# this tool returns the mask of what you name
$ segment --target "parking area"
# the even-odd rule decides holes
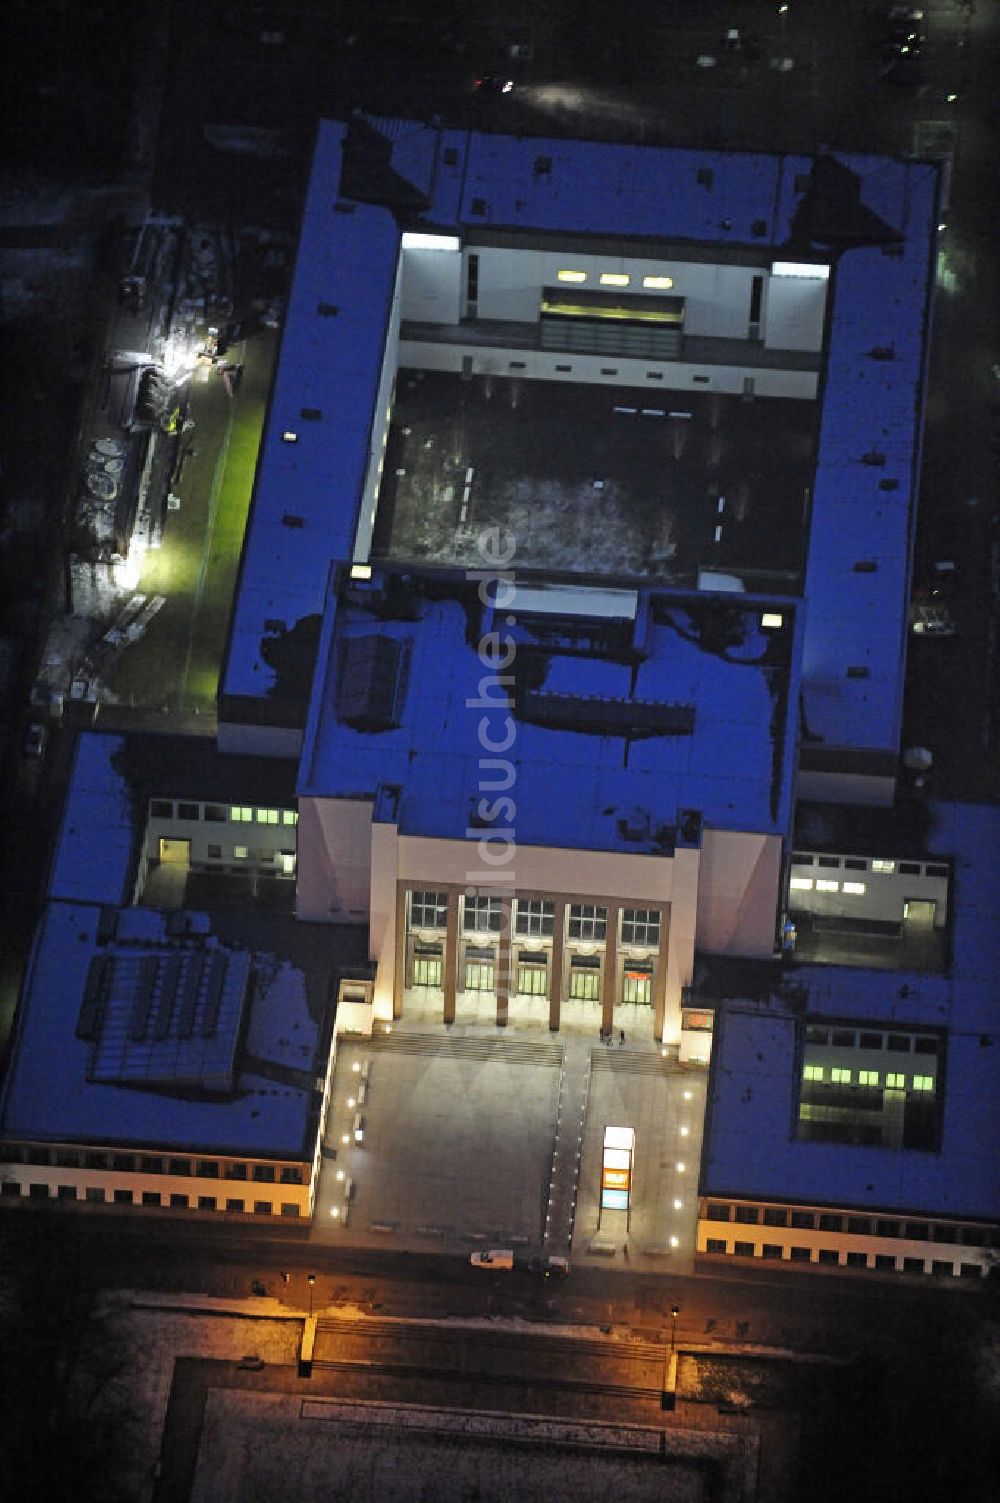
[[[517,567],[645,577],[655,575],[695,586],[699,569],[767,570],[769,577],[795,581],[802,566],[805,503],[817,410],[813,402],[773,399],[747,400],[717,393],[640,393],[633,389],[485,378],[464,382],[456,375],[403,369],[400,375],[372,553],[383,558],[477,566],[476,538],[486,526],[500,526],[517,538]]]

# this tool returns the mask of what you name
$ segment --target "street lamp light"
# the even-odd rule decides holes
[[[314,1288],[316,1281],[316,1276],[313,1272],[307,1275],[307,1280],[309,1287],[309,1317],[311,1320],[313,1313],[313,1302]]]
[[[672,1321],[671,1332],[671,1357],[674,1353],[676,1344],[676,1326],[677,1318],[680,1313],[680,1307],[676,1304],[671,1306],[670,1312]]]

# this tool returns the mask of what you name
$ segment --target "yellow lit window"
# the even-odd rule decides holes
[[[817,1065],[808,1065],[804,1065],[803,1076],[806,1081],[822,1081],[824,1077],[824,1067]]]
[[[584,283],[587,279],[587,275],[586,271],[566,269],[557,271],[557,280],[566,283]]]
[[[813,878],[796,877],[791,877],[789,886],[793,890],[797,890],[808,891],[813,889]]]
[[[669,290],[674,286],[674,281],[672,277],[664,275],[648,275],[643,277],[643,287],[652,290]]]
[[[762,628],[770,628],[774,629],[779,628],[783,625],[783,617],[781,613],[775,612],[763,612],[761,619],[761,624]]]
[[[919,1091],[933,1091],[934,1087],[934,1081],[932,1076],[922,1075],[915,1075],[913,1078],[913,1089]]]
[[[252,822],[253,818],[253,812],[250,807],[242,806],[232,806],[231,811],[231,819],[235,822]]]
[[[861,882],[853,881],[844,881],[842,891],[846,894],[863,895],[866,890],[866,884]]]
[[[248,855],[248,847],[241,845],[235,845],[233,851],[234,859],[247,859]]]
[[[831,1077],[833,1082],[839,1084],[851,1084],[852,1072],[849,1068],[833,1066],[831,1072]]]
[[[872,871],[886,874],[890,874],[895,872],[896,862],[892,860],[876,858],[872,862]]]
[[[859,1082],[860,1086],[877,1087],[879,1084],[879,1072],[872,1070],[861,1070],[859,1073]]]
[[[817,879],[816,884],[816,890],[823,892],[837,892],[839,889],[839,882],[825,879]]]
[[[630,285],[630,277],[627,273],[606,272],[600,273],[600,283],[607,286],[626,287]]]
[[[889,1089],[901,1089],[905,1088],[905,1074],[898,1072],[888,1072],[886,1076],[886,1087]]]
[[[296,811],[285,809],[282,813],[283,824],[287,826],[293,826],[297,824],[298,816]]]

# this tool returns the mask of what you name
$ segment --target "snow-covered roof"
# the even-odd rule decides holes
[[[789,966],[785,977],[797,994],[797,1017],[782,1000],[778,987],[771,997],[726,1005],[718,1015],[702,1174],[702,1193],[990,1218],[1000,1217],[1000,1177],[995,1146],[1000,1139],[1000,1009],[996,984],[1000,955],[1000,810],[979,805],[934,805],[928,848],[954,860],[953,962],[948,976],[822,966]],[[796,1043],[804,1004],[806,1017],[946,1030],[940,1148],[936,1152],[802,1141],[793,1136],[801,1059]]]
[[[369,585],[347,585],[338,605],[332,601],[317,669],[317,685],[300,768],[299,793],[331,797],[373,797],[380,784],[399,788],[398,823],[402,832],[465,839],[483,786],[481,763],[490,741],[515,768],[518,842],[597,850],[642,850],[642,838],[621,833],[628,811],[641,810],[648,830],[645,848],[662,850],[681,808],[699,810],[709,826],[759,831],[784,831],[789,820],[797,706],[798,617],[792,604],[777,616],[778,628],[762,629],[762,607],[749,596],[640,592],[622,592],[624,621],[617,626],[601,615],[558,624],[531,604],[492,616],[477,605],[475,586],[435,587],[394,598],[392,578],[376,574]],[[368,655],[371,689],[383,702],[370,716],[344,701],[354,643]],[[490,651],[505,653],[510,639],[513,708],[508,712],[505,689],[488,665]],[[721,610],[739,640],[721,648],[711,633]],[[586,601],[574,593],[577,614]]]
[[[317,1028],[308,1010],[304,974],[287,961],[268,954],[228,951],[214,943],[168,941],[167,915],[145,910],[127,910],[126,936],[108,932],[108,913],[99,906],[52,901],[45,910],[35,939],[2,1106],[2,1131],[6,1138],[128,1145],[295,1157],[312,1156],[308,1133],[313,1122]],[[197,1049],[210,1041],[204,991],[199,998],[192,1039],[178,1041],[183,1028],[175,1012],[163,1040],[156,1040],[157,1018],[151,1015],[145,1042],[122,1040],[122,1028],[131,1031],[132,1008],[123,971],[145,963],[166,965],[195,956],[220,955],[241,986],[239,1015],[220,1019],[226,1030],[225,1052],[234,1061],[231,1088],[226,1095],[193,1088],[188,1059],[171,1086],[165,1057],[141,1084],[142,1069],[110,1068],[108,1048],[123,1067],[139,1051]],[[116,968],[120,1019],[109,1018],[107,1034],[86,1010],[95,1004],[94,961]],[[223,1015],[235,993],[230,986],[220,1002]],[[246,1026],[245,1044],[237,1045],[238,1030]],[[244,996],[250,1009],[248,1020],[241,1016]],[[177,1006],[183,1002],[183,989],[177,988]],[[137,923],[146,937],[139,942]]]

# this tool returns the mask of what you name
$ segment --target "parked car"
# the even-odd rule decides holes
[[[472,1267],[497,1270],[512,1270],[514,1265],[514,1253],[512,1249],[503,1249],[492,1248],[476,1251],[469,1256]]]
[[[515,80],[508,73],[489,71],[481,74],[475,79],[473,87],[477,93],[486,94],[508,94],[513,92],[515,88]]]
[[[956,635],[957,629],[955,622],[946,606],[935,602],[915,602],[911,605],[910,620],[911,631],[916,635],[930,637],[952,637]]]
[[[23,753],[26,758],[33,760],[39,760],[43,757],[47,741],[47,730],[45,726],[38,723],[30,723],[25,731],[22,746]]]
[[[884,38],[886,45],[899,48],[907,46],[921,48],[927,39],[926,21],[923,9],[897,5],[890,8],[885,19]]]

